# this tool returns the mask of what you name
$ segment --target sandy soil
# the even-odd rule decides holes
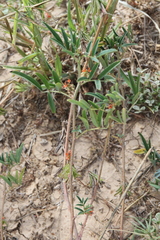
[[[4,85],[10,81],[14,80],[12,74],[9,70],[0,69],[0,102],[2,107],[6,109],[7,113],[0,116],[0,153],[7,152],[16,148],[23,142],[24,148],[21,164],[13,169],[14,171],[25,168],[25,172],[22,186],[11,188],[7,187],[4,209],[4,217],[5,221],[4,228],[5,240],[14,240],[46,240],[50,239],[65,240],[69,240],[70,217],[66,200],[65,202],[62,180],[59,176],[62,167],[63,159],[63,149],[64,139],[60,140],[64,129],[63,128],[68,116],[68,106],[61,106],[62,114],[60,111],[55,115],[51,114],[47,102],[46,96],[37,91],[28,93],[18,94],[13,91],[14,82],[4,87]],[[93,214],[89,216],[82,239],[96,240],[100,236],[119,201],[120,196],[117,192],[121,185],[122,174],[121,155],[121,143],[117,135],[122,129],[121,125],[117,125],[112,132],[110,148],[107,153],[102,172],[102,182],[99,186],[96,200],[93,204]],[[107,134],[107,130],[88,133],[76,140],[75,160],[74,165],[80,175],[79,179],[75,179],[73,183],[75,205],[78,203],[76,195],[84,198],[88,198],[88,203],[91,200],[95,184],[90,182],[90,173],[97,173],[102,160],[102,154],[103,148]],[[133,231],[132,220],[132,216],[141,217],[145,217],[151,212],[154,214],[160,210],[160,192],[157,192],[149,186],[148,181],[152,179],[155,171],[151,166],[150,161],[146,161],[143,165],[134,182],[125,200],[125,209],[130,206],[125,215],[124,228],[128,231]],[[126,161],[126,180],[128,184],[141,162],[144,156],[134,154],[134,150],[143,147],[138,132],[141,132],[147,139],[151,139],[152,146],[160,152],[160,126],[159,115],[149,113],[145,115],[141,114],[133,115],[127,124],[126,139],[126,149],[125,153]],[[145,45],[145,52],[141,33],[140,24],[144,25],[142,18],[130,9],[126,11],[124,7],[120,5],[117,11],[116,19],[123,18],[125,22],[132,21],[134,30],[139,25],[139,33],[137,29],[137,40],[139,43],[137,48],[140,53],[139,64],[144,64],[152,71],[157,71],[160,65],[158,57],[159,52],[157,38],[147,39]],[[0,60],[1,64],[15,65],[17,60],[21,58],[13,49],[9,49],[0,53]],[[66,12],[65,8],[54,7],[48,4],[46,7],[50,10],[55,19]],[[105,232],[104,239],[119,239],[117,233],[112,231]],[[77,216],[78,213],[75,209],[76,221],[79,231],[86,215]],[[118,228],[120,220],[120,212],[118,211],[111,225],[113,229]],[[7,43],[0,41],[0,49],[2,50],[11,46]],[[43,45],[45,49],[49,43],[49,37],[46,35]],[[147,18],[148,24],[146,30],[146,35],[153,25]],[[149,9],[146,1],[137,7]],[[0,192],[3,193],[4,184],[1,179]],[[149,41],[152,40],[152,44],[153,50],[149,49]],[[157,2],[151,1],[151,9],[154,3],[157,7]],[[3,194],[0,195],[0,206],[2,202]],[[125,234],[125,239],[129,239],[129,235]],[[150,17],[155,15],[150,11]]]

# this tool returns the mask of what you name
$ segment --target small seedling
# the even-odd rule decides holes
[[[151,182],[150,180],[149,182],[150,186],[154,187],[157,191],[160,189],[160,169],[159,169],[155,172],[154,176],[154,180]]]
[[[154,166],[159,162],[160,162],[160,154],[154,149],[153,149],[149,156],[150,161],[151,161]],[[151,142],[149,138],[148,142],[141,133],[137,133],[140,135],[143,145],[145,149],[144,152],[142,150],[142,153],[145,153],[151,148]]]
[[[64,180],[68,180],[70,173],[70,164],[66,164],[63,168],[61,174],[60,172],[59,177],[63,178]],[[77,171],[75,167],[72,166],[72,176],[75,178],[80,177],[80,176]]]
[[[92,214],[93,212],[93,206],[91,205],[86,205],[86,203],[88,200],[88,198],[84,199],[85,198],[80,198],[78,195],[77,197],[79,201],[79,204],[76,204],[76,206],[79,206],[83,208],[75,207],[75,210],[76,208],[79,212],[78,215],[87,214]]]
[[[159,214],[156,214],[155,218],[152,219],[152,216],[150,215],[148,220],[141,221],[139,220],[140,219],[134,218],[136,222],[134,223],[133,223],[135,227],[134,231],[134,235],[139,235],[137,236],[145,237],[145,239],[151,240],[155,240],[160,239],[159,236],[160,231],[159,226],[160,219],[159,218]]]
[[[22,184],[22,180],[24,173],[25,169],[21,169],[23,170],[19,172],[17,170],[14,177],[11,173],[11,171],[12,167],[20,163],[20,159],[23,148],[23,145],[21,145],[16,151],[16,153],[13,153],[12,150],[9,154],[7,153],[6,152],[6,157],[3,153],[0,157],[0,163],[3,164],[5,169],[6,169],[6,173],[1,175],[0,174],[0,178],[1,178],[11,187],[13,183],[18,184],[18,185]]]

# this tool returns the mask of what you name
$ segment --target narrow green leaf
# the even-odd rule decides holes
[[[137,94],[136,82],[135,81],[131,73],[132,72],[128,72],[129,80],[130,80],[131,88],[134,94]]]
[[[91,56],[94,56],[95,55],[98,48],[99,40],[99,38],[94,45],[91,53]]]
[[[30,54],[19,60],[18,59],[18,63],[22,63],[26,61],[30,60],[37,56],[39,53],[37,52]]]
[[[22,70],[35,70],[33,68],[21,66],[8,66],[4,65],[1,67],[8,69]]]
[[[75,32],[73,32],[71,28],[70,30],[69,28],[71,41],[74,46],[76,46],[77,40],[76,42],[76,37]]]
[[[100,63],[101,63],[103,68],[105,69],[108,65],[108,61],[109,60],[105,59],[105,55],[103,59],[103,57],[100,57],[98,58]]]
[[[81,198],[77,195],[78,200],[81,202],[82,202]]]
[[[87,110],[83,109],[82,110],[82,117],[86,119],[87,119]]]
[[[19,76],[23,78],[31,83],[40,90],[42,91],[42,88],[40,84],[33,78],[26,74],[20,72],[14,71],[12,71],[12,73]]]
[[[97,57],[101,57],[101,56],[115,52],[117,52],[117,50],[115,49],[106,49],[108,50],[104,50],[97,54]]]
[[[94,80],[95,85],[97,90],[101,90],[101,81],[99,80]]]
[[[151,186],[158,190],[160,189],[160,185],[159,185],[149,182],[150,186]]]
[[[18,184],[18,182],[16,178],[17,177],[12,176],[9,172],[8,176],[7,176],[10,181],[16,184]]]
[[[119,110],[117,110],[116,114],[117,112],[117,118],[118,116],[119,122],[121,122],[122,124],[123,121]]]
[[[92,56],[89,58],[93,59],[91,60],[99,64],[100,62],[97,58],[96,56]]]
[[[34,23],[33,26],[33,38],[36,46],[39,50],[41,48],[43,40],[41,34],[39,27],[40,26],[36,26]]]
[[[65,47],[62,43],[61,45],[61,42],[57,41],[55,38],[51,38],[56,44],[57,42],[57,46],[58,45],[63,49],[65,49]]]
[[[84,205],[85,205],[88,199],[87,197],[84,201]]]
[[[48,24],[44,22],[45,25],[50,31],[57,41],[64,47],[64,45],[62,39],[60,37],[53,28],[51,28]]]
[[[9,158],[10,158],[12,166],[14,163],[18,163],[18,160],[13,152],[10,152]]]
[[[1,175],[0,174],[0,178],[1,178],[11,187],[12,186],[12,182],[11,181],[8,177]]]
[[[21,145],[16,151],[16,155],[17,163],[21,162],[20,161],[21,156],[23,149],[23,144],[21,144]]]
[[[91,70],[90,74],[89,75],[89,79],[93,79],[92,78],[95,74],[99,65],[100,64],[96,63]]]
[[[53,70],[52,69],[52,73],[54,80],[55,83],[61,83],[60,79],[56,72]]]
[[[90,109],[90,107],[88,103],[84,100],[83,99],[79,101],[71,99],[68,99],[70,100],[66,100],[69,102],[79,106],[85,109]]]
[[[139,132],[138,133],[140,136],[143,144],[147,152],[150,148],[151,146],[151,143],[148,144],[146,140],[143,135]]]
[[[98,113],[98,117],[97,118],[100,128],[102,126],[103,122],[103,117],[104,111],[103,110],[99,110]]]
[[[110,116],[110,118],[116,122],[121,123],[123,122],[120,120],[120,119],[113,116]]]
[[[64,40],[65,47],[66,47],[68,51],[69,49],[69,42],[68,37],[63,28],[61,28],[62,35]]]
[[[75,205],[77,206],[82,206],[83,208],[84,204],[82,203],[78,204]]]
[[[124,123],[126,123],[127,116],[126,115],[126,108],[123,108],[122,111],[122,118]]]
[[[103,95],[99,93],[95,93],[89,92],[84,95],[87,95],[98,98],[98,99],[102,100],[102,101],[106,99],[107,98]]]
[[[16,12],[15,14],[14,21],[13,32],[12,36],[13,36],[12,44],[15,45],[16,43],[17,30],[18,26],[18,14],[20,13]]]
[[[83,210],[79,208],[75,207],[75,209],[81,211],[79,212],[83,212]]]
[[[89,112],[91,119],[92,123],[97,127],[100,127],[99,123],[97,119],[97,115],[95,111],[90,109]]]
[[[48,80],[45,76],[40,73],[36,73],[36,74],[40,79],[43,83],[47,89],[50,89],[50,86]]]
[[[77,80],[80,82],[81,81],[88,81],[90,80],[86,77],[81,77]]]
[[[108,112],[105,118],[104,119],[104,126],[107,127],[108,125],[111,114],[112,114],[112,109],[110,109],[111,111],[108,111]]]
[[[71,51],[64,48],[63,47],[63,52],[65,52],[71,56],[74,57],[75,55],[76,54]]]
[[[52,96],[50,92],[47,93],[48,98],[48,102],[52,112],[53,113],[57,112],[56,111],[56,109],[54,101]]]
[[[114,68],[120,64],[120,61],[115,61],[117,62],[114,62],[111,64],[106,68],[99,74],[98,79],[102,79],[105,75],[112,71]]]
[[[71,0],[69,0],[68,3],[67,11],[67,15],[68,21],[67,22],[70,28],[75,31],[76,29],[74,25],[72,20],[71,9]]]
[[[23,57],[27,56],[25,52],[19,47],[18,46],[14,46],[17,52]]]
[[[91,104],[93,108],[98,109],[99,109],[99,106],[95,103],[89,100],[88,99],[88,103],[90,103]]]
[[[87,119],[82,117],[79,117],[83,123],[86,129],[89,130],[89,124]]]
[[[135,95],[134,96],[132,99],[132,105],[136,103],[139,97],[140,95],[141,97],[141,93],[139,92]]]
[[[57,53],[55,63],[55,68],[57,73],[59,77],[62,75],[62,64],[59,56]]]
[[[120,69],[120,74],[122,79],[125,81],[127,85],[131,88],[130,80],[129,79],[126,75],[122,69]]]

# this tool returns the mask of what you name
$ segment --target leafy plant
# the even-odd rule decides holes
[[[135,227],[134,231],[134,235],[139,235],[137,236],[145,237],[145,239],[154,240],[160,239],[159,235],[160,231],[159,226],[159,214],[156,214],[155,218],[151,218],[153,217],[150,215],[148,220],[140,221],[139,219],[135,218],[134,217],[135,221],[133,224]]]
[[[11,187],[13,183],[19,185],[23,184],[22,183],[23,176],[25,171],[25,169],[22,169],[19,173],[17,170],[14,177],[9,171],[4,177],[4,175],[0,175],[0,179],[1,178]]]
[[[92,205],[86,205],[86,203],[88,200],[88,198],[84,199],[85,198],[80,198],[78,195],[77,197],[79,201],[79,203],[75,205],[79,207],[75,207],[75,210],[76,208],[79,212],[78,215],[87,214],[92,214],[93,213],[93,209]],[[83,208],[78,208],[81,207]]]
[[[153,165],[156,165],[159,161],[160,163],[160,154],[154,149],[153,149],[149,156],[149,158]],[[145,153],[146,152],[151,148],[151,143],[150,138],[147,143],[147,141],[141,133],[138,133],[140,136],[145,149]]]
[[[157,191],[160,189],[160,169],[159,169],[155,172],[154,176],[154,180],[153,181],[149,181],[150,186],[154,187]]]
[[[136,110],[138,110],[134,108],[140,107],[139,112],[149,109],[152,113],[157,112],[159,112],[158,111],[160,107],[160,82],[159,80],[160,72],[157,72],[153,74],[155,75],[151,75],[151,73],[144,73],[139,69],[136,70],[141,74],[141,85],[143,86],[141,89],[141,94],[136,104],[133,108]],[[142,108],[143,106],[143,110]]]
[[[12,167],[20,163],[20,159],[23,148],[23,145],[21,145],[16,151],[15,153],[11,151],[9,154],[7,153],[4,155],[3,153],[0,157],[0,163],[4,165],[6,170],[5,174],[0,175],[0,179],[1,178],[10,186],[12,186],[13,183],[18,184],[18,185],[22,183],[22,179],[24,174],[25,169],[21,169],[23,170],[19,172],[17,171],[16,170],[15,175],[14,177],[11,173],[11,169],[14,168]]]
[[[3,152],[2,155],[0,157],[0,163],[1,163],[6,166],[9,167],[16,165],[14,164],[19,164],[21,155],[23,149],[23,145],[22,145],[16,150],[15,154],[12,150],[9,154],[7,152],[4,156]]]
[[[61,174],[60,172],[59,177],[64,178],[62,179],[68,180],[70,173],[70,166],[71,165],[67,164],[63,167]],[[75,167],[72,166],[72,174],[74,178],[76,178],[80,176],[77,171]]]
[[[123,27],[122,26],[123,34],[119,35],[118,34],[114,28],[112,30],[113,32],[108,36],[104,38],[104,44],[105,46],[106,44],[109,49],[111,48],[114,48],[121,52],[124,52],[124,48],[127,47],[135,45],[135,43],[127,43],[127,39],[129,39],[129,41],[132,41],[132,36],[131,27],[129,26],[127,30]]]

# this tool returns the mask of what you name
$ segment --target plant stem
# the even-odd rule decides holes
[[[1,199],[1,203],[0,216],[0,239],[3,240],[4,239],[3,236],[3,226],[2,222],[3,218],[4,206],[6,195],[6,183],[7,182],[3,181],[3,189],[1,193],[1,197],[2,195]]]
[[[74,219],[74,211],[73,196],[73,185],[72,187],[73,177],[72,171],[73,161],[74,155],[75,145],[76,133],[74,130],[72,133],[72,146],[71,151],[70,166],[70,177],[69,175],[70,182],[69,180],[70,186],[70,196],[71,212],[71,230],[70,234],[71,234],[70,236],[71,240],[73,239],[73,235]],[[75,130],[75,105],[73,105],[72,112],[73,112],[72,114],[73,116],[72,129]]]
[[[123,134],[122,143],[122,192],[126,191],[125,190],[125,136],[126,126],[126,122],[123,123],[123,127],[122,136]],[[124,207],[125,197],[122,202],[121,214],[121,218],[120,229],[121,229],[120,236],[120,240],[123,240],[123,230],[124,214]]]
[[[121,81],[120,74],[120,66],[119,64],[118,73],[118,82],[121,93],[124,99],[123,102],[123,109],[125,109],[125,119],[123,121],[122,140],[122,153],[121,151],[122,157],[122,192],[126,191],[125,190],[125,140],[126,124],[126,108],[125,95],[123,86]],[[124,234],[123,230],[124,214],[124,209],[125,197],[122,201],[121,213],[121,217],[120,228],[121,229],[120,234],[120,240],[123,240],[123,232]],[[120,56],[119,57],[120,59]]]
[[[111,127],[112,121],[110,118],[109,121],[108,131],[104,147],[102,154],[102,160],[99,171],[97,183],[98,182],[99,184],[102,172],[103,165],[106,158],[105,156],[106,156],[107,147],[109,147],[109,144],[111,132]]]

